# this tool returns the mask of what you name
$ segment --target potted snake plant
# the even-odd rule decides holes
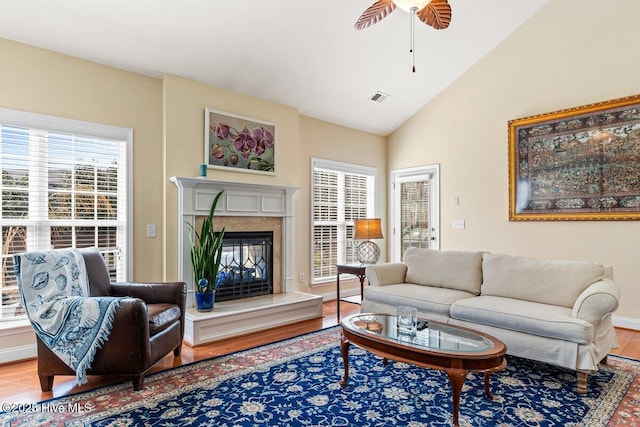
[[[195,290],[195,294],[196,304],[198,311],[212,311],[215,299],[215,292],[219,284],[218,279],[218,272],[222,256],[225,227],[222,227],[221,231],[217,232],[214,229],[213,219],[215,210],[223,191],[220,191],[216,196],[212,204],[208,215],[204,218],[199,233],[191,224],[187,223],[191,229],[189,236],[191,243],[191,248],[190,255],[193,267],[194,279],[196,283]]]

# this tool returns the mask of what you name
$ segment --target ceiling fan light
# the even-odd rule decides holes
[[[411,12],[413,8],[420,10],[430,3],[431,0],[392,0],[395,5],[401,9],[407,12]]]

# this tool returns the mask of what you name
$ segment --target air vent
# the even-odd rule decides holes
[[[386,100],[389,96],[389,95],[379,91],[378,91],[369,99],[371,100],[378,103],[381,103]]]

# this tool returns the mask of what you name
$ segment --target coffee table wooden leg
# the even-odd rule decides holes
[[[341,339],[341,350],[344,366],[344,375],[342,380],[340,384],[344,388],[347,384],[349,372],[348,349],[349,349],[350,343],[343,333]]]
[[[507,365],[507,363],[506,359],[503,359],[500,365],[495,368],[488,371],[484,371],[484,381],[485,393],[486,397],[490,400],[493,400],[493,396],[490,389],[490,377],[493,372],[496,372],[501,371],[505,369]]]
[[[493,400],[493,396],[490,389],[490,378],[491,372],[485,372],[484,375],[484,381],[485,393],[486,397],[490,400]]]
[[[468,371],[463,369],[450,368],[445,370],[450,380],[452,388],[452,397],[453,409],[452,413],[453,417],[453,427],[459,427],[459,406],[461,393],[464,382],[467,375]]]

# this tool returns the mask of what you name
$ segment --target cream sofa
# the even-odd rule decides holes
[[[373,265],[366,268],[366,276],[370,285],[365,288],[361,311],[395,313],[395,307],[402,305],[417,307],[420,317],[472,328],[495,336],[506,344],[509,354],[552,364],[577,371],[579,392],[586,392],[587,374],[597,370],[599,362],[605,361],[610,349],[618,346],[611,318],[619,303],[619,290],[613,281],[612,268],[591,262],[542,260],[484,252],[460,251],[445,251],[411,248],[406,251],[404,262]]]

